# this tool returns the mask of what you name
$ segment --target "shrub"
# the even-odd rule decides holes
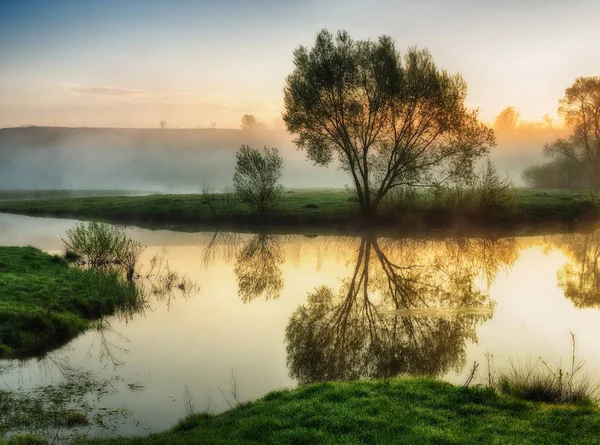
[[[265,147],[263,153],[246,145],[242,145],[236,155],[237,161],[233,181],[235,191],[242,202],[246,202],[254,213],[261,215],[267,214],[278,205],[284,188],[279,181],[281,177],[283,161],[276,148],[269,149]]]
[[[129,280],[133,279],[134,268],[145,247],[138,242],[128,238],[123,227],[110,225],[104,223],[93,222],[89,223],[80,223],[66,232],[66,237],[63,241],[66,251],[70,258],[78,258],[91,268],[98,269],[112,267],[120,268],[125,271]]]
[[[505,220],[514,213],[516,193],[512,181],[507,177],[502,178],[497,172],[491,161],[487,159],[481,172],[477,175],[465,186],[439,187],[434,190],[434,204],[430,212],[434,214],[438,212],[447,220],[448,214],[483,221],[497,222]]]

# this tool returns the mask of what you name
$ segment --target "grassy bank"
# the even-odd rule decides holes
[[[48,350],[68,341],[89,327],[91,321],[105,315],[109,315],[120,309],[131,308],[139,304],[140,297],[135,287],[127,282],[115,272],[99,272],[71,267],[64,258],[46,254],[32,247],[0,247],[0,358],[19,358],[42,354]]]
[[[272,226],[335,227],[357,227],[362,226],[357,204],[348,191],[337,189],[316,189],[312,190],[290,190],[285,193],[279,207],[266,219],[257,219],[243,203],[233,204],[221,195],[216,195],[209,204],[202,195],[167,195],[67,198],[39,200],[0,201],[0,212],[15,213],[36,216],[47,216],[83,219],[133,224],[149,227],[156,226],[174,227],[211,225],[252,226],[264,224]],[[381,210],[380,226],[411,228],[445,228],[457,225],[477,227],[513,227],[521,225],[558,225],[593,220],[598,214],[600,200],[592,197],[588,192],[548,190],[517,190],[514,208],[509,212],[500,212],[491,218],[489,211],[469,212],[447,207],[425,194],[419,195],[408,206],[404,204],[391,204]]]
[[[113,445],[124,444],[246,444],[268,443],[275,444],[360,444],[364,443],[397,444],[589,444],[600,443],[600,412],[589,406],[556,406],[531,403],[500,395],[487,388],[464,388],[427,378],[402,378],[389,381],[363,381],[347,383],[325,383],[272,393],[257,401],[239,406],[220,415],[195,414],[181,421],[172,430],[142,438],[82,440],[79,444]]]

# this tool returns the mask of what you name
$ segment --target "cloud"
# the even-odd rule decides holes
[[[205,96],[198,93],[167,91],[147,90],[109,86],[89,86],[73,83],[62,82],[61,86],[63,91],[70,93],[82,99],[86,95],[88,102],[93,97],[103,101],[117,102],[119,105],[153,107],[161,109],[174,110],[178,109],[186,112],[221,111],[240,113],[257,113],[266,112],[272,114],[271,107],[261,104],[255,96],[242,97],[226,97],[219,101],[206,100]],[[281,110],[277,107],[275,114],[279,114]]]
[[[76,86],[69,89],[69,90],[77,94],[90,94],[94,95],[115,96],[147,95],[152,93],[148,91],[132,89],[109,87],[100,86],[90,87]]]

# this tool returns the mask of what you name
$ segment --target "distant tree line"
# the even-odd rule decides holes
[[[564,98],[560,101],[559,112],[571,130],[571,135],[565,139],[561,138],[544,146],[544,154],[548,161],[540,165],[535,165],[526,169],[522,175],[523,179],[529,186],[539,188],[589,188],[596,189],[600,187],[600,77],[580,77],[566,90]]]

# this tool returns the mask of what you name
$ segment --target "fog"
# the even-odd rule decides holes
[[[552,142],[559,138],[564,138],[568,137],[568,130],[557,127],[533,127],[520,126],[520,127],[505,129],[495,129],[496,139],[498,145],[491,150],[490,157],[500,173],[507,173],[516,186],[521,187],[527,186],[521,177],[523,171],[530,166],[541,163],[546,161],[543,155],[543,148],[545,144]]]
[[[236,130],[209,129],[126,129],[28,127],[0,129],[0,189],[114,189],[138,191],[183,193],[200,191],[200,184],[209,184],[220,190],[231,183],[235,162],[235,153],[241,144],[248,144],[256,148],[266,146],[278,148],[284,159],[283,183],[288,188],[343,187],[350,182],[350,177],[332,165],[328,168],[315,166],[307,160],[304,152],[296,149],[291,135],[282,130],[266,130],[251,132]],[[528,166],[543,161],[542,145],[562,135],[561,130],[547,129],[518,129],[498,134],[498,146],[492,150],[491,157],[501,173],[507,172],[517,186],[522,186],[521,173]]]
[[[166,192],[198,192],[201,184],[209,184],[219,190],[231,183],[235,162],[235,153],[241,144],[248,144],[256,148],[266,146],[278,148],[284,159],[283,180],[286,186],[295,188],[314,187],[341,187],[348,181],[346,175],[334,168],[316,167],[305,159],[305,154],[296,149],[289,134],[283,131],[268,130],[255,132],[243,132],[239,130],[185,129],[118,129],[29,127],[29,128],[0,129],[0,189],[112,189]]]

